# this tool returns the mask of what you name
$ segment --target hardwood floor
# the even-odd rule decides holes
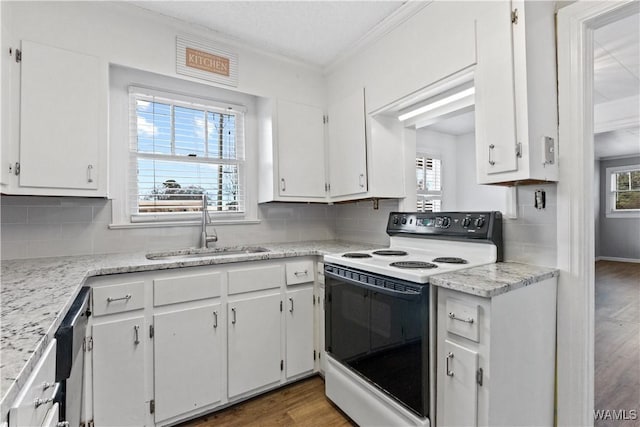
[[[231,427],[256,426],[337,426],[356,426],[324,396],[324,382],[321,377],[315,376],[238,404],[223,410],[180,425],[182,427],[202,427],[227,426]]]
[[[634,418],[630,411],[635,410],[636,419],[612,419],[596,420],[595,425],[599,427],[618,426],[616,427],[640,426],[640,264],[624,263],[599,260],[596,264],[595,300],[595,410],[626,410],[627,418]]]

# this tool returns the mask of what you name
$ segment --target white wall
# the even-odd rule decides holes
[[[607,206],[606,199],[609,193],[607,188],[606,169],[614,167],[640,164],[640,156],[618,159],[611,159],[609,160],[601,159],[600,163],[599,208],[599,237],[596,248],[596,256],[604,258],[614,258],[622,260],[640,260],[640,216],[636,216],[623,218],[617,218],[607,217],[606,212]]]
[[[430,155],[441,160],[442,182],[442,211],[452,211],[458,209],[457,192],[458,187],[457,178],[459,171],[457,164],[459,157],[457,146],[457,139],[455,136],[442,133],[423,128],[416,131],[416,152]]]
[[[239,54],[239,84],[233,91],[269,97],[279,97],[306,104],[325,106],[325,80],[320,70],[312,67],[221,39],[217,33],[196,27],[125,4],[113,2],[1,2],[2,14],[2,51],[19,48],[21,40],[28,40],[98,56],[105,75],[112,63],[183,81],[183,86],[206,85],[216,90],[215,84],[176,74],[176,35],[188,35],[229,46]],[[124,230],[109,229],[113,206],[121,211],[124,183],[120,172],[127,169],[119,155],[128,143],[128,137],[121,135],[122,123],[116,124],[112,120],[110,127],[111,142],[111,194],[114,200],[55,197],[1,197],[2,230],[2,259],[167,249],[194,246],[199,236],[198,226]],[[221,245],[334,238],[334,214],[328,206],[270,204],[258,207],[259,224],[217,226]],[[18,161],[19,97],[19,64],[4,54],[2,60],[2,162]],[[248,186],[257,192],[257,157],[247,154]],[[2,182],[18,179],[2,168]],[[255,139],[246,144],[257,152],[257,143]],[[105,145],[108,135],[103,135]],[[106,113],[101,120],[107,121]]]

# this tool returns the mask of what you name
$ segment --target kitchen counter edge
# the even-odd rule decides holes
[[[490,298],[555,277],[559,277],[559,269],[512,262],[500,262],[442,274],[436,274],[430,277],[430,283],[435,286],[454,290],[486,298]]]

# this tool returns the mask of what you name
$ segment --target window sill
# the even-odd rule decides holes
[[[107,225],[109,229],[127,229],[150,228],[179,227],[184,227],[201,226],[201,220],[191,220],[189,221],[168,221],[146,222],[111,224]],[[260,224],[262,220],[246,220],[214,220],[207,224],[211,226],[222,225],[241,225]]]
[[[636,211],[622,212],[614,211],[610,211],[605,214],[606,218],[621,219],[627,218],[628,219],[640,218],[640,210],[634,210]]]

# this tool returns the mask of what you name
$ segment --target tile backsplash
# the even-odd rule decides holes
[[[1,235],[1,259],[8,259],[140,251],[155,251],[197,246],[200,231],[198,226],[121,229],[108,229],[111,218],[111,201],[102,199],[61,197],[2,196],[0,201]],[[311,240],[340,240],[387,245],[390,239],[385,231],[388,213],[398,209],[398,200],[380,200],[378,209],[374,209],[372,200],[332,205],[312,204],[272,203],[258,205],[259,224],[223,225],[216,227],[220,246]],[[551,266],[556,266],[556,184],[518,187],[518,219],[504,219],[505,260]],[[546,192],[546,208],[541,210],[534,208],[534,191],[540,188]]]
[[[111,218],[111,201],[104,199],[57,197],[2,196],[0,201],[1,237],[1,259],[9,259],[140,251],[155,251],[197,246],[200,236],[200,226],[190,226],[120,229],[109,229]],[[330,206],[318,204],[293,204],[271,203],[258,206],[259,224],[226,225],[216,226],[220,246],[311,240],[330,240],[335,238],[335,212]]]

